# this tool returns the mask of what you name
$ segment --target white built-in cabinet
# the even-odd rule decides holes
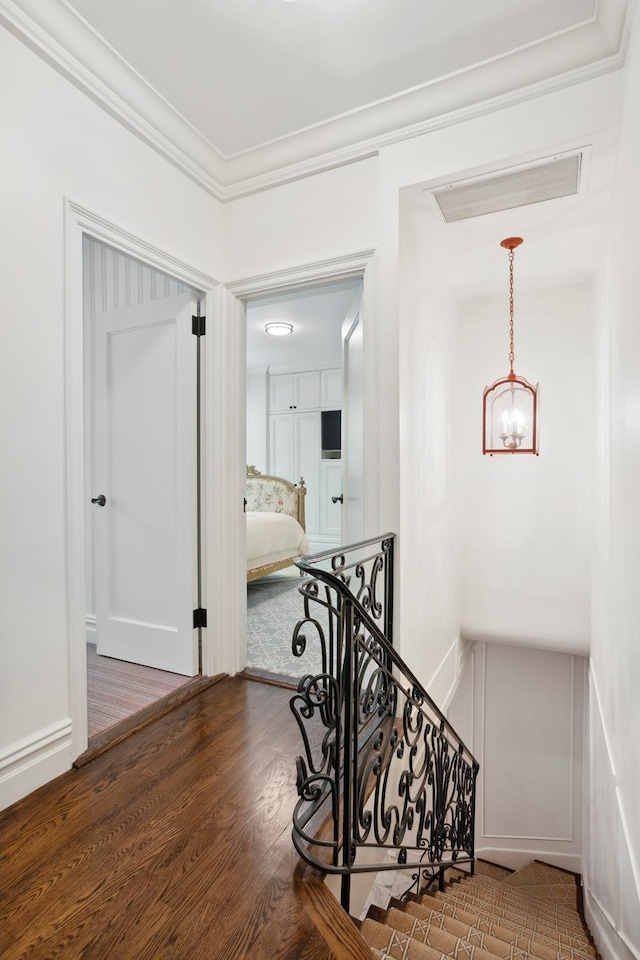
[[[320,404],[323,409],[341,409],[342,403],[342,383],[343,381],[342,368],[328,369],[320,371]]]
[[[306,371],[301,373],[270,375],[270,380],[270,414],[292,411],[318,410],[319,404],[319,371]]]
[[[332,368],[319,370],[269,374],[269,473],[297,482],[303,476],[307,488],[306,505],[306,530],[309,537],[320,542],[341,543],[341,504],[331,502],[331,497],[341,495],[342,467],[340,459],[322,460],[321,439],[321,411],[341,409],[342,398],[342,368]]]
[[[270,414],[270,473],[297,482],[302,476],[307,487],[307,494],[305,502],[306,524],[307,534],[319,534],[319,497],[318,493],[320,436],[320,415],[318,411],[278,413]]]

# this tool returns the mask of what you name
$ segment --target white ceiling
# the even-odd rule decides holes
[[[437,0],[299,0],[287,3],[278,0],[127,0],[71,0],[71,4],[133,67],[226,157],[242,152],[376,102],[542,41],[592,19],[596,0],[456,0],[455,5]]]
[[[0,0],[0,17],[66,75],[219,199],[229,199],[377,153],[380,147],[619,68],[623,64],[627,0],[455,0],[297,0]]]
[[[261,367],[298,366],[328,362],[340,365],[342,361],[342,348],[341,329],[343,320],[362,288],[361,280],[354,279],[277,294],[250,301],[247,305],[247,367]],[[265,323],[277,320],[284,320],[292,323],[294,327],[293,334],[281,337],[275,337],[265,332]]]

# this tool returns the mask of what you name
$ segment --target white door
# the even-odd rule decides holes
[[[182,295],[101,314],[96,317],[95,418],[95,487],[91,498],[105,497],[104,505],[95,502],[95,552],[97,649],[100,654],[192,676],[198,672],[197,633],[193,628],[196,559],[195,340],[192,331],[193,295]]]
[[[321,533],[325,536],[333,538],[340,542],[342,530],[342,506],[339,498],[343,495],[342,476],[342,463],[340,459],[322,460],[321,469]]]
[[[342,543],[346,545],[359,542],[364,538],[364,513],[363,502],[364,480],[364,454],[363,443],[364,431],[363,408],[364,371],[362,311],[359,297],[345,319],[342,329],[343,353],[342,459],[343,506],[342,523]]]

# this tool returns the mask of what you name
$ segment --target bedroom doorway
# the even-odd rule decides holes
[[[191,317],[199,314],[202,293],[85,234],[83,238],[83,293],[85,384],[85,535],[87,655],[87,710],[89,747],[161,698],[172,696],[200,673],[199,639],[193,617],[200,591],[199,418],[200,347]]]
[[[297,553],[312,553],[337,548],[343,543],[362,538],[364,483],[363,456],[363,365],[362,280],[361,276],[303,287],[247,300],[247,466],[257,469],[260,473],[294,483],[305,480],[305,542]],[[247,583],[247,669],[293,679],[310,669],[308,658],[304,666],[291,652],[291,636],[301,610],[298,569],[292,564]],[[248,556],[248,570],[266,559]],[[272,336],[268,328],[277,323],[276,332],[284,335]]]

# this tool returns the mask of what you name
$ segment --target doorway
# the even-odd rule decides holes
[[[303,477],[306,486],[305,509],[306,554],[335,549],[358,533],[357,539],[362,539],[363,495],[362,298],[363,282],[360,276],[248,299],[246,306],[247,320],[247,464],[265,474],[296,483]],[[299,572],[293,564],[247,584],[247,666],[251,670],[288,677],[299,676],[303,664],[291,654],[291,634],[300,615]],[[291,330],[283,336],[270,336],[268,327],[277,322],[277,331]]]
[[[200,607],[199,405],[200,347],[192,317],[200,314],[201,292],[88,235],[83,236],[83,273],[85,453],[85,533],[87,656],[87,712],[89,745],[153,703],[174,694],[200,673],[199,630],[194,630],[194,611]]]

